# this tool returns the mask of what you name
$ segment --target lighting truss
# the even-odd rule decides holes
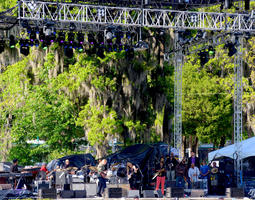
[[[33,6],[31,7],[30,1],[22,0],[19,3],[19,20],[40,21],[44,21],[46,20],[54,22],[84,24],[126,26],[128,26],[162,28],[187,29],[199,29],[219,31],[221,30],[228,31],[239,31],[246,32],[255,31],[255,19],[248,14],[238,14],[207,12],[180,11],[174,10],[154,9],[140,8],[115,7],[88,5],[67,3],[45,2],[35,1]]]

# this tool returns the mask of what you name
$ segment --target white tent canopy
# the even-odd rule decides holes
[[[235,145],[236,144],[232,144],[232,145],[227,146],[221,149],[213,151],[209,153],[208,158],[209,162],[210,162],[215,159],[222,157],[228,157],[233,159],[236,157],[235,152],[236,154]],[[241,158],[242,159],[252,156],[255,156],[255,137],[253,137],[243,141],[242,140]]]

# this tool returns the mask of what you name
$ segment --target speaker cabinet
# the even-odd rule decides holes
[[[92,197],[93,196],[94,197],[97,193],[97,185],[94,183],[88,183],[86,184],[85,185],[85,189],[87,193],[87,197]]]
[[[44,189],[40,189],[38,193],[39,198],[44,198],[55,199],[57,198],[57,194],[56,189],[52,188],[48,189],[42,188]]]
[[[226,196],[229,198],[244,198],[244,188],[226,188]]]
[[[86,190],[74,190],[74,197],[77,198],[86,198]]]
[[[85,184],[83,183],[72,183],[72,190],[85,190],[86,188],[85,189]]]
[[[75,194],[73,190],[63,190],[63,192],[62,190],[60,194],[61,198],[74,198],[74,194]]]
[[[169,187],[171,188],[167,188],[167,197],[177,197],[179,198],[184,197],[184,188],[174,187]]]
[[[192,189],[191,192],[191,197],[204,197],[205,193],[204,195],[204,190],[202,189]]]
[[[140,197],[139,190],[129,190],[128,193],[128,198],[130,198],[139,197],[140,199]]]
[[[116,188],[118,187],[114,188],[106,188],[106,197],[111,198],[122,198],[123,197],[122,192],[122,188]]]
[[[155,198],[154,190],[144,190],[143,193],[143,198]]]

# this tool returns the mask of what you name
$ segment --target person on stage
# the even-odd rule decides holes
[[[106,187],[106,172],[105,174],[107,161],[106,159],[103,159],[99,164],[97,168],[98,174],[98,181],[97,194],[98,197],[102,197],[102,193],[103,194]]]
[[[136,165],[132,165],[132,173],[128,176],[130,176],[129,181],[131,191],[132,190],[139,190],[141,185],[141,179],[142,177],[138,167]]]
[[[175,179],[175,170],[178,163],[178,162],[174,156],[174,154],[172,151],[170,157],[168,156],[166,160],[167,180],[170,181],[168,180],[174,181]]]
[[[64,164],[63,169],[66,169],[72,166],[70,166],[70,161],[67,159],[66,159]]]
[[[200,173],[202,181],[202,189],[207,189],[208,187],[208,176],[209,178],[210,169],[208,165],[207,165],[205,161],[203,161],[202,166],[200,168]]]
[[[15,173],[19,173],[18,166],[18,159],[14,159],[13,162],[12,166],[11,164],[10,172]]]
[[[195,153],[193,152],[191,152],[191,157],[189,157],[188,162],[188,167],[191,167],[191,164],[193,164],[199,169],[200,169],[200,165],[199,158],[195,156]]]
[[[186,176],[187,169],[185,161],[187,159],[183,158],[181,162],[176,166],[176,187],[183,187],[185,186]]]
[[[156,191],[159,190],[159,186],[161,183],[161,191],[163,196],[164,194],[164,188],[165,184],[166,172],[165,167],[164,158],[162,158],[161,157],[160,162],[156,167],[156,171],[158,174],[156,181]]]
[[[193,162],[191,165],[191,166],[188,171],[189,180],[190,180],[192,187],[193,188],[197,188],[198,181],[198,177],[200,173],[199,168],[198,170],[198,166],[197,168]]]

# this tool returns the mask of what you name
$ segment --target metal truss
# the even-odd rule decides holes
[[[242,186],[242,161],[241,157],[242,151],[242,143],[241,145],[242,139],[242,98],[243,88],[242,84],[243,68],[242,62],[243,52],[243,37],[242,35],[240,36],[236,36],[237,44],[238,45],[237,54],[235,57],[235,63],[234,70],[235,74],[234,87],[234,130],[235,152],[235,168],[237,180],[237,186],[240,187]]]
[[[177,49],[174,56],[175,73],[174,80],[175,78],[174,93],[174,146],[178,151],[179,149],[179,158],[182,158],[182,75],[183,59],[184,55],[183,54],[182,48],[181,48],[178,40],[178,36],[179,36],[178,32],[175,32],[175,49]]]
[[[255,31],[255,19],[248,14],[235,14],[225,13],[203,12],[180,11],[174,10],[152,9],[121,7],[113,7],[65,3],[49,2],[31,1],[21,0],[19,3],[19,20],[40,21],[52,21],[50,22],[93,24],[123,26],[131,26],[146,27],[163,28],[186,29],[199,29],[221,31],[219,30],[230,31],[237,31],[248,32]]]

